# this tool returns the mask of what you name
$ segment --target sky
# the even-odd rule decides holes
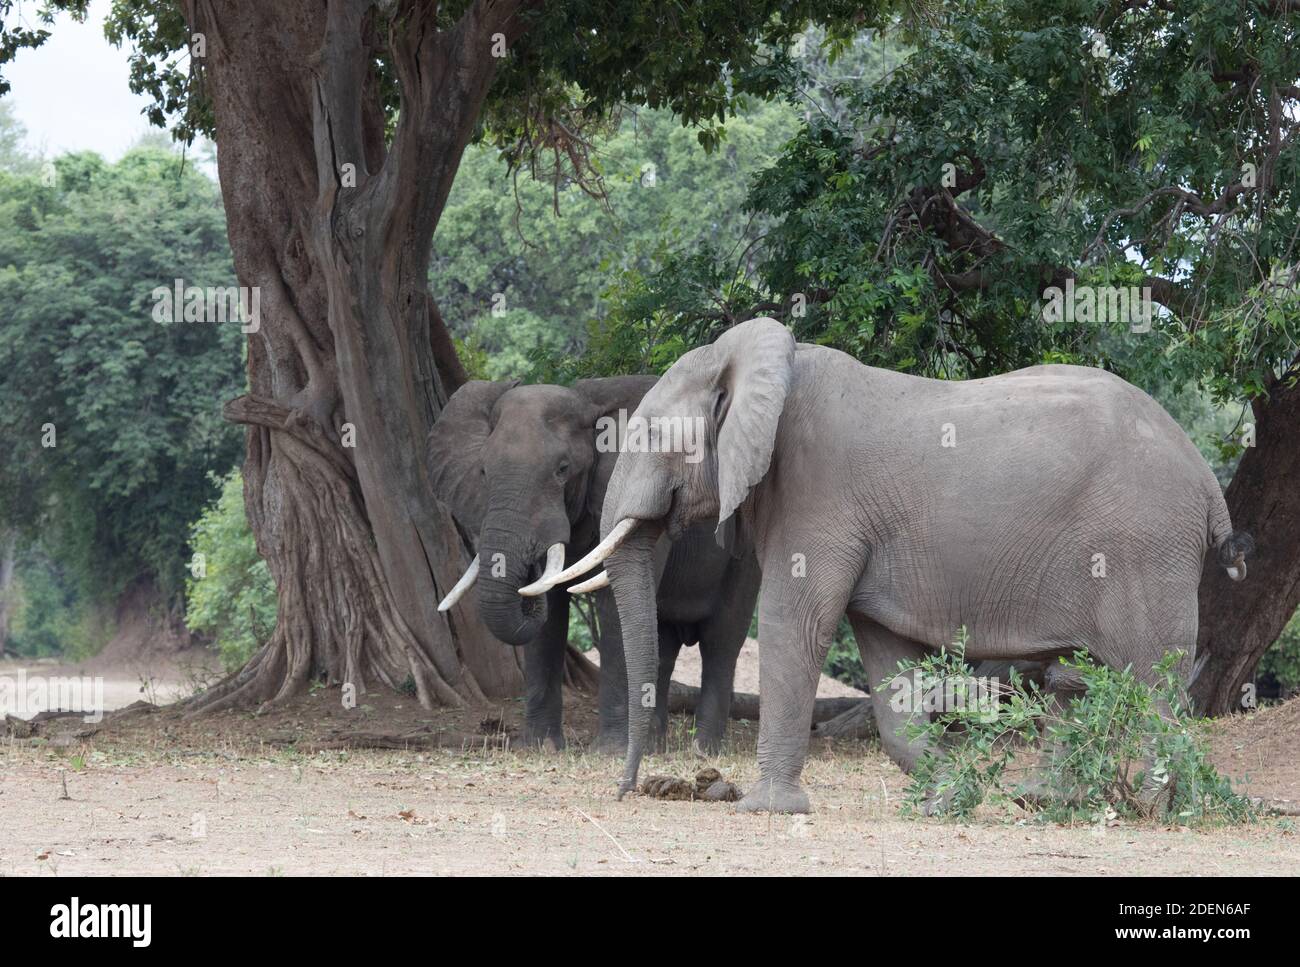
[[[149,100],[129,92],[128,48],[113,48],[103,35],[103,24],[111,0],[93,0],[86,23],[78,24],[65,14],[59,14],[45,44],[35,50],[22,50],[4,72],[13,89],[4,96],[27,131],[27,146],[31,151],[49,156],[73,150],[94,150],[112,161],[120,157],[141,135],[153,130],[141,112]],[[14,6],[34,10],[38,4],[29,2]],[[29,13],[27,26],[39,26]]]

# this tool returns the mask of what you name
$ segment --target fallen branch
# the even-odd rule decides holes
[[[1251,797],[1251,804],[1261,811],[1270,815],[1283,816],[1300,816],[1300,802],[1292,800],[1257,797]]]
[[[591,816],[582,810],[575,807],[575,811],[583,818],[589,822],[602,833],[613,842],[622,855],[626,862],[631,863],[641,862],[629,854],[619,841]]]
[[[475,748],[494,749],[504,748],[510,739],[505,733],[489,735],[452,731],[429,732],[422,729],[403,733],[388,733],[359,731],[335,733],[319,739],[305,738],[301,739],[290,733],[273,733],[263,738],[270,745],[284,745],[310,751],[343,749],[412,750],[438,750],[442,749],[467,750]]]
[[[593,696],[597,694],[599,687],[599,668],[571,644],[566,646],[563,683],[565,687],[576,689],[578,692]]]
[[[870,699],[854,700],[855,704],[832,718],[819,722],[815,721],[811,729],[813,736],[824,737],[864,739],[879,737]]]
[[[700,688],[693,686],[684,685],[674,681],[670,686],[669,703],[669,712],[691,714],[695,712],[700,700]],[[865,700],[857,697],[817,698],[814,709],[813,722],[822,722],[841,714]],[[730,713],[730,718],[754,721],[759,720],[759,695],[752,693],[735,692],[733,698]]]

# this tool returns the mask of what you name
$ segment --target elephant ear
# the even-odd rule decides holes
[[[602,445],[602,439],[609,440],[610,434],[602,434],[596,422],[605,417],[618,422],[620,409],[631,416],[645,395],[658,382],[658,377],[638,375],[578,380],[572,388],[592,402],[591,421],[597,444],[594,466],[589,481],[585,504],[598,528],[608,484],[619,455],[618,447],[610,448]],[[615,434],[614,439],[621,447],[621,442]]]
[[[712,344],[710,351],[720,375],[719,386],[728,393],[729,404],[717,435],[719,510],[718,537],[722,540],[727,523],[751,490],[767,473],[772,457],[778,425],[793,378],[795,339],[780,322],[768,317],[761,317],[741,324],[727,331]]]
[[[482,480],[482,451],[493,427],[493,411],[501,397],[521,382],[517,380],[499,382],[476,380],[462,385],[448,401],[430,432],[427,444],[427,453],[433,491],[436,498],[448,506],[461,527],[477,538],[485,512],[485,490]]]

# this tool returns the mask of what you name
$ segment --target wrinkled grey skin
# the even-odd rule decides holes
[[[648,553],[659,529],[673,535],[694,522],[738,515],[741,534],[755,545],[763,576],[758,616],[761,656],[760,783],[741,801],[740,809],[805,812],[811,805],[800,785],[818,676],[840,616],[848,612],[870,681],[891,679],[898,663],[946,646],[963,624],[971,635],[966,657],[973,661],[1051,661],[1086,645],[1094,659],[1153,681],[1152,665],[1171,649],[1195,652],[1198,586],[1207,549],[1216,546],[1226,567],[1236,550],[1226,507],[1213,474],[1179,426],[1146,394],[1103,370],[1047,365],[965,383],[929,380],[867,367],[833,349],[796,344],[779,322],[760,318],[736,327],[710,345],[685,354],[644,398],[637,415],[703,417],[714,444],[695,466],[673,453],[623,453],[608,486],[601,532],[630,516],[644,522],[607,562],[623,622],[629,689],[654,677],[654,614],[640,585],[649,578]],[[886,750],[904,769],[912,769],[921,749],[898,734],[907,712],[892,705],[893,689],[874,689],[873,707]],[[633,787],[648,728],[647,715],[634,709],[622,792]],[[1105,577],[1095,575],[1100,553],[1105,555]]]
[[[434,427],[429,441],[434,490],[475,545],[482,565],[474,589],[452,611],[453,619],[465,620],[465,610],[477,604],[479,619],[504,643],[525,647],[526,708],[524,742],[563,748],[562,687],[569,614],[567,584],[538,597],[521,597],[517,590],[537,578],[551,544],[566,543],[566,560],[573,562],[596,542],[602,495],[619,454],[596,451],[597,419],[634,409],[656,378],[639,376],[578,381],[573,388],[475,380],[454,393]],[[656,644],[664,693],[681,645],[700,643],[703,669],[695,742],[700,752],[716,752],[725,736],[737,655],[749,628],[759,576],[752,553],[737,559],[716,544],[711,525],[688,529],[682,539],[658,549],[659,572],[668,564],[670,577],[645,591],[657,609]],[[617,609],[609,589],[594,592],[601,631],[598,750],[615,753],[625,750],[627,739],[627,690]],[[659,737],[667,727],[667,702],[654,722]]]

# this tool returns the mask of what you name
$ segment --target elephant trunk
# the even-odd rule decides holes
[[[526,522],[489,514],[490,525],[485,525],[479,540],[480,573],[477,583],[480,615],[491,633],[500,640],[513,646],[522,646],[535,639],[541,631],[547,616],[547,596],[524,597],[517,592],[536,577],[537,553]]]
[[[628,744],[623,778],[619,786],[618,797],[635,790],[640,762],[649,741],[657,702],[668,702],[668,695],[656,695],[658,672],[658,632],[654,548],[662,527],[656,522],[647,522],[636,529],[620,548],[607,559],[607,568],[617,604],[623,640],[628,692]]]

